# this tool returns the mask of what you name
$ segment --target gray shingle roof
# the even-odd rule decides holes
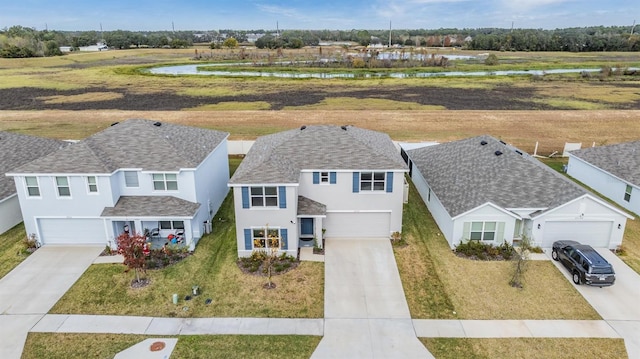
[[[298,215],[310,215],[314,216],[322,215],[326,215],[326,205],[323,204],[303,196],[298,196]]]
[[[322,126],[308,126],[303,130],[297,129],[259,137],[229,182],[233,184],[266,183],[298,183],[301,169],[346,170],[380,170],[407,169],[396,148],[388,135],[379,132],[347,126],[345,131],[339,126],[320,125]]]
[[[195,216],[200,204],[169,196],[121,196],[114,207],[105,207],[101,215],[103,217],[191,217]]]
[[[51,139],[25,135],[4,131],[0,131],[0,200],[12,195],[16,192],[15,185],[13,178],[5,176],[5,174],[15,169],[32,161],[56,151],[70,143]]]
[[[588,148],[572,151],[569,153],[626,181],[635,185],[640,185],[640,141],[635,141],[611,145]]]
[[[568,179],[526,154],[522,155],[516,153],[513,147],[507,146],[490,136],[480,136],[463,140],[406,151],[415,165],[421,172],[450,215],[454,217],[485,203],[490,202],[504,208],[541,208],[550,209],[586,194],[586,191]],[[496,156],[495,151],[501,151],[502,155]],[[487,141],[486,145],[481,145],[481,141]]]
[[[15,169],[15,173],[109,173],[122,168],[141,168],[145,170],[168,171],[176,171],[182,168],[195,168],[227,137],[229,133],[162,122],[160,127],[153,124],[157,121],[135,119],[131,119],[112,126],[60,151]]]

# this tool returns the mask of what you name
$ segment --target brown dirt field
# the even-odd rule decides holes
[[[81,139],[107,127],[112,123],[130,118],[146,118],[221,130],[231,133],[230,139],[254,139],[258,136],[304,125],[322,124],[351,125],[386,132],[396,141],[449,141],[484,134],[492,135],[531,153],[534,149],[535,141],[539,142],[538,154],[547,154],[553,151],[562,151],[565,142],[582,142],[584,146],[610,144],[640,139],[640,111],[627,110],[577,111],[358,111],[158,111],[129,111],[109,110],[59,111],[0,111],[0,129],[61,139]]]

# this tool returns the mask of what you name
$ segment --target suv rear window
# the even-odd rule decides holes
[[[613,273],[613,271],[611,267],[594,266],[593,268],[592,266],[591,273],[594,274],[609,274]]]

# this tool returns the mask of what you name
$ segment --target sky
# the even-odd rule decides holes
[[[398,29],[480,28],[490,27],[500,28],[535,28],[548,29],[593,26],[632,26],[635,20],[640,21],[640,5],[637,0],[418,0],[318,0],[312,1],[290,0],[271,1],[263,0],[112,0],[96,1],[74,0],[0,0],[0,28],[18,25],[43,30],[100,30],[101,25],[104,31],[120,30],[143,31],[166,30],[208,30],[229,29],[242,30],[265,29],[314,29],[319,30],[386,29],[390,27]]]

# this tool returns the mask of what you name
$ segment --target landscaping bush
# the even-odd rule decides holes
[[[240,257],[237,262],[238,266],[244,273],[265,276],[267,275],[268,269],[265,265],[265,260],[268,255],[266,251],[256,250],[248,257]],[[299,262],[295,257],[282,253],[274,260],[272,269],[273,273],[271,274],[283,274],[298,266]]]
[[[474,240],[474,241],[461,242],[455,249],[456,254],[461,257],[478,260],[508,260],[512,258],[514,251],[513,246],[506,242],[496,247],[490,244],[483,243]]]

